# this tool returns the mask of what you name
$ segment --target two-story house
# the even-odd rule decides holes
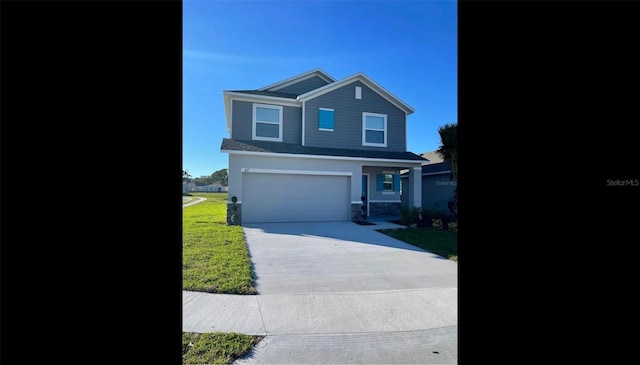
[[[316,69],[255,90],[223,91],[227,130],[230,136],[222,140],[221,151],[229,154],[228,177],[229,199],[236,198],[235,209],[230,200],[228,206],[228,221],[233,210],[241,220],[236,223],[315,221],[344,221],[360,219],[363,213],[370,217],[398,215],[401,205],[401,188],[408,194],[409,205],[421,207],[421,170],[425,158],[407,151],[407,116],[415,110],[361,72],[337,81],[321,69]],[[406,169],[410,171],[407,183],[401,187],[400,171]]]

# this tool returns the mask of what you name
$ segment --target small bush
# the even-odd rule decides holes
[[[432,219],[432,228],[435,230],[442,230],[443,226],[443,224],[442,219]]]
[[[457,227],[457,223],[455,222],[450,222],[452,223],[448,223],[448,231],[452,232],[456,232],[458,231]]]
[[[417,222],[420,216],[420,208],[418,207],[414,207],[410,208],[406,207],[402,207],[400,211],[400,220],[403,225],[408,226],[409,226]]]
[[[430,226],[432,221],[432,219],[444,219],[450,216],[443,210],[429,209],[425,209],[423,210],[422,211],[422,219],[426,222],[425,226]]]

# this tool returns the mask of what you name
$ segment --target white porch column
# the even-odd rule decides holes
[[[422,208],[422,166],[417,167],[413,167],[409,172],[409,182],[410,192],[409,196],[410,198],[408,203],[410,207],[418,207]]]

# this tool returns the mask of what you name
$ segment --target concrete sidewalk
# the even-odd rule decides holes
[[[183,197],[183,203],[182,208],[190,206],[203,202],[208,198],[200,197],[193,197],[195,198],[187,197]]]
[[[258,295],[246,296],[183,292],[183,330],[198,332],[237,332],[266,336],[249,356],[236,362],[240,364],[400,364],[448,364],[457,362],[457,264],[375,231],[376,226],[362,226],[349,222],[256,224],[243,227],[254,265]]]

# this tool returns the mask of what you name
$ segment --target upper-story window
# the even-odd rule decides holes
[[[319,108],[319,130],[326,131],[333,131],[334,129],[334,111],[333,109],[323,108]]]
[[[363,146],[387,147],[387,115],[383,114],[370,113],[364,112],[363,115],[363,119],[362,142]]]
[[[277,141],[282,142],[282,125],[283,107],[279,106],[262,104],[253,104],[252,138],[255,140]]]

